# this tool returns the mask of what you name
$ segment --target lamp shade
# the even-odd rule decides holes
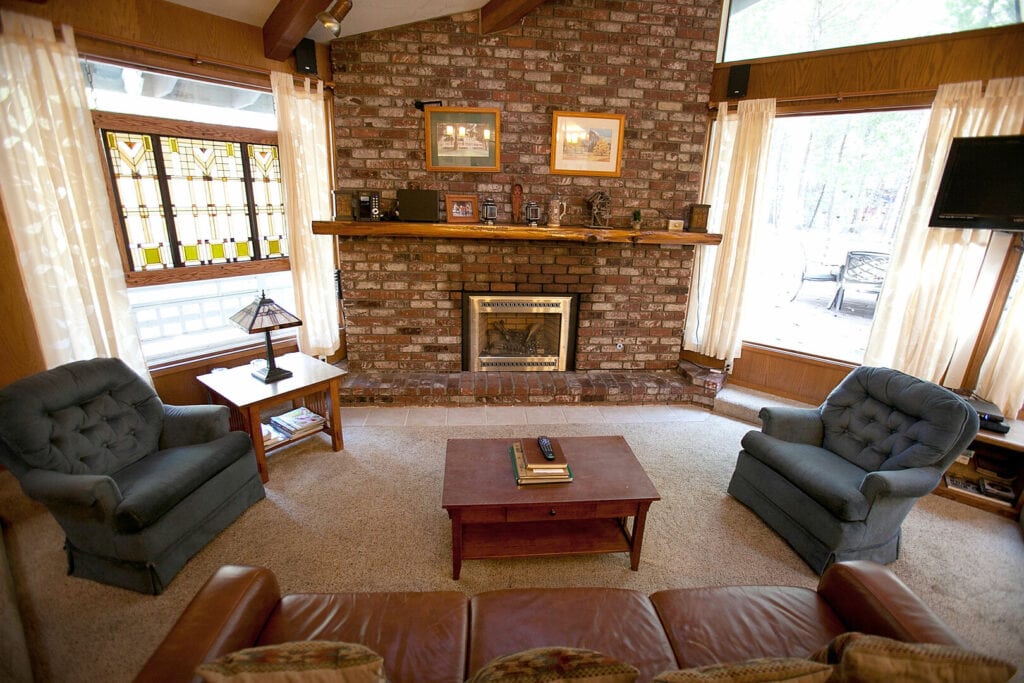
[[[302,325],[302,321],[265,296],[265,292],[262,293],[251,303],[231,316],[230,320],[247,332],[252,333],[264,332],[293,327]]]
[[[250,374],[267,384],[291,377],[292,372],[276,366],[270,332],[274,330],[300,326],[302,321],[265,296],[265,291],[261,293],[253,302],[230,317],[233,323],[250,333],[265,333],[266,359],[266,366]]]

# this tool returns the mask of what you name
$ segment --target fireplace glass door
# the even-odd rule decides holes
[[[465,295],[467,300],[464,307],[463,344],[464,369],[472,371],[565,371],[573,369],[575,338],[575,297],[571,295]]]

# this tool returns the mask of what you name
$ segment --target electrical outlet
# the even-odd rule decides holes
[[[624,345],[622,342],[618,342],[617,344],[616,342],[616,348],[618,351],[622,351],[624,349]]]

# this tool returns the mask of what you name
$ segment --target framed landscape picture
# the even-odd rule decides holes
[[[461,171],[498,172],[500,164],[500,113],[499,109],[483,108],[427,107],[424,111],[425,115],[426,147],[426,167],[428,171]]]
[[[556,110],[553,114],[550,170],[552,174],[602,176],[620,176],[625,116],[615,114],[564,112]]]

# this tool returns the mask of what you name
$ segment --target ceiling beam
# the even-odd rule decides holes
[[[331,0],[280,0],[262,27],[265,56],[269,59],[284,61],[291,55],[294,49],[310,30],[317,20],[317,14],[326,10],[331,4]]]
[[[512,26],[534,9],[545,2],[545,0],[490,0],[480,10],[481,34],[487,34],[502,31]]]

